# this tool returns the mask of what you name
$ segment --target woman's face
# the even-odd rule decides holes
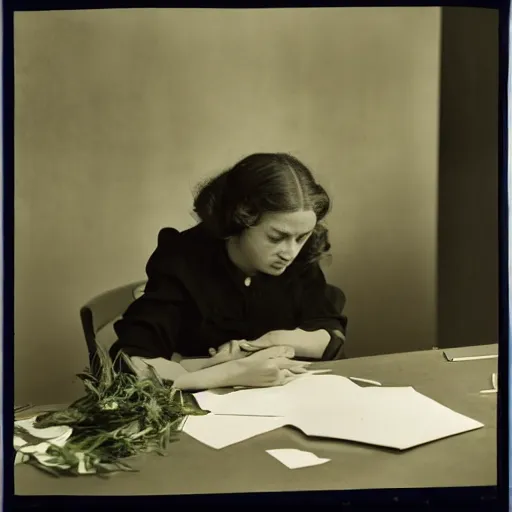
[[[291,213],[267,213],[262,216],[258,225],[247,229],[238,237],[238,252],[247,270],[257,271],[276,276],[281,275],[294,260],[308,239],[316,225],[317,221],[316,214],[312,211],[299,211]]]

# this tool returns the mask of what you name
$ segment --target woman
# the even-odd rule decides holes
[[[148,280],[144,295],[132,303],[115,327],[118,340],[111,349],[111,357],[118,360],[120,350],[129,356],[136,372],[142,375],[151,365],[162,378],[172,380],[177,388],[192,390],[229,386],[270,386],[284,384],[306,370],[307,363],[292,359],[329,360],[342,358],[347,320],[327,296],[326,282],[318,262],[329,250],[327,230],[321,223],[330,208],[329,197],[304,164],[288,154],[259,153],[248,156],[204,185],[195,198],[194,209],[200,221],[198,225],[181,233],[171,227],[160,230],[157,247],[146,265]]]

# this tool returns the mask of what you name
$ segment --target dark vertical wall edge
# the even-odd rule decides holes
[[[439,147],[438,254],[438,344],[439,348],[492,343],[498,342],[498,75],[498,30],[499,14],[497,10],[449,7],[442,9],[441,44],[440,134]]]

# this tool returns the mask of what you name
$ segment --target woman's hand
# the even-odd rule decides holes
[[[317,360],[321,360],[323,354],[330,340],[330,333],[324,329],[320,329],[315,331],[305,331],[301,329],[296,329],[292,330],[278,330],[270,331],[254,341],[241,341],[240,348],[245,351],[254,352],[270,347],[277,346],[289,346],[294,348],[296,356],[304,359]]]
[[[309,363],[294,361],[288,357],[293,357],[294,353],[290,347],[269,347],[271,348],[261,350],[257,353],[251,355],[231,362],[230,367],[230,371],[226,381],[226,386],[265,387],[283,385],[295,379],[300,374],[308,372],[306,367]]]
[[[253,341],[241,340],[235,340],[222,344],[217,350],[213,348],[209,348],[209,355],[212,357],[217,357],[219,362],[224,362],[232,360],[240,359],[260,350],[281,345],[279,342],[279,335],[280,331],[271,331]]]
[[[245,340],[235,340],[222,344],[218,349],[210,348],[209,350],[209,354],[211,357],[211,361],[212,365],[220,364],[226,362],[243,358],[249,355],[252,352],[248,352],[241,349],[241,344],[245,342]]]
[[[273,345],[268,341],[263,341],[263,337],[253,342],[248,342],[245,340],[234,340],[221,345],[217,350],[210,348],[209,351],[213,365],[244,358],[256,352],[259,352],[265,349],[272,351],[265,352],[263,357],[280,357],[293,358],[295,354],[294,348],[287,346],[279,346]]]
[[[256,352],[273,347],[278,346],[282,346],[286,344],[280,343],[280,339],[282,338],[281,333],[283,331],[270,331],[259,338],[252,341],[240,340],[240,347],[243,351],[248,352]]]

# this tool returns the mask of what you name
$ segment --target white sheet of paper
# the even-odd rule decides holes
[[[417,392],[411,387],[361,387],[344,377],[329,375],[309,375],[279,387],[242,390],[228,393],[205,392],[195,395],[200,405],[218,415],[269,416],[286,418],[285,425],[294,425],[307,435],[359,442],[402,450],[461,433],[481,428],[483,424],[460,414]]]
[[[331,460],[330,459],[318,457],[313,453],[296,449],[274,449],[265,451],[290,469],[294,469],[301,468],[323,464]]]
[[[333,407],[328,411],[320,410],[313,405],[306,407],[289,418],[289,422],[301,430],[307,435],[354,441],[402,450],[454,435],[483,427],[482,423],[462,415],[415,391],[412,387],[382,388],[365,388],[363,394],[357,397],[345,397],[342,407]]]
[[[218,415],[264,416],[271,416],[280,417],[285,414],[286,404],[283,400],[279,387],[271,388],[259,388],[238,390],[227,393],[222,393],[215,390],[202,391],[194,394],[199,405],[202,409]]]
[[[194,395],[201,408],[218,415],[267,416],[286,417],[303,408],[304,404],[313,403],[323,406],[333,406],[333,399],[337,401],[348,395],[352,396],[364,390],[348,378],[332,375],[318,375],[307,374],[283,386],[264,388],[245,389],[226,393],[214,390],[195,393]]]
[[[206,445],[216,449],[220,449],[281,427],[287,422],[284,418],[276,417],[234,416],[209,414],[204,416],[188,416],[182,431]]]

